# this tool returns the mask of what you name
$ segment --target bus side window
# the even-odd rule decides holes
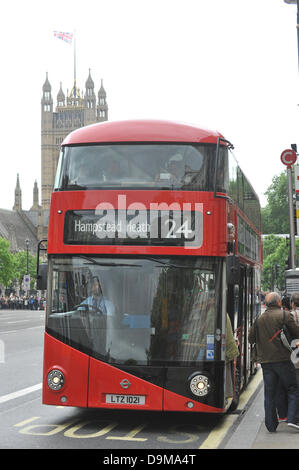
[[[238,165],[232,153],[230,151],[229,153],[229,179],[228,194],[234,202],[238,202],[238,190],[237,173]]]

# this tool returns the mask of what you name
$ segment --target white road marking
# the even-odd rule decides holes
[[[25,322],[29,322],[31,320],[21,320],[17,321],[12,321],[6,322],[9,324],[21,323]]]
[[[17,398],[33,392],[41,389],[42,387],[42,383],[40,383],[35,385],[6,395],[4,395],[1,397],[0,398],[0,404]]]

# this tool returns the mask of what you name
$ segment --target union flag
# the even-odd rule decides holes
[[[57,31],[54,31],[54,36],[70,44],[72,43],[73,35],[73,33]]]

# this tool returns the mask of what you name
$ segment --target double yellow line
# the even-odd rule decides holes
[[[238,414],[230,414],[224,415],[220,422],[211,432],[199,448],[202,449],[217,449],[224,438],[239,416],[239,412]],[[237,411],[242,411],[258,387],[262,380],[262,371],[261,367],[260,367],[253,378],[250,382],[245,390],[241,394]]]

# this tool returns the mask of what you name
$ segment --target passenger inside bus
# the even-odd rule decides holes
[[[177,152],[171,156],[165,166],[165,170],[160,171],[155,180],[160,184],[164,181],[165,183],[176,186],[185,187],[192,187],[195,183],[200,189],[204,187],[205,175],[200,171],[203,167],[203,156],[198,152],[195,153],[192,148],[192,151],[186,153]]]
[[[122,174],[120,162],[114,159],[110,159],[105,166],[105,168],[103,172],[103,179],[105,182],[108,181],[118,182],[122,179]]]
[[[184,162],[183,157],[181,153],[176,153],[176,154],[172,156],[169,160],[168,165],[168,169],[171,176],[171,179],[176,183],[180,183],[185,172],[184,166]]]
[[[171,156],[169,160],[165,166],[165,170],[160,171],[156,178],[159,183],[163,180],[168,183],[175,185],[180,184],[185,172],[184,166],[184,162],[183,157],[181,153],[176,153]]]
[[[86,165],[81,165],[78,169],[77,174],[71,179],[69,184],[71,185],[86,186],[86,184],[88,184],[90,176],[90,168],[85,164]]]

